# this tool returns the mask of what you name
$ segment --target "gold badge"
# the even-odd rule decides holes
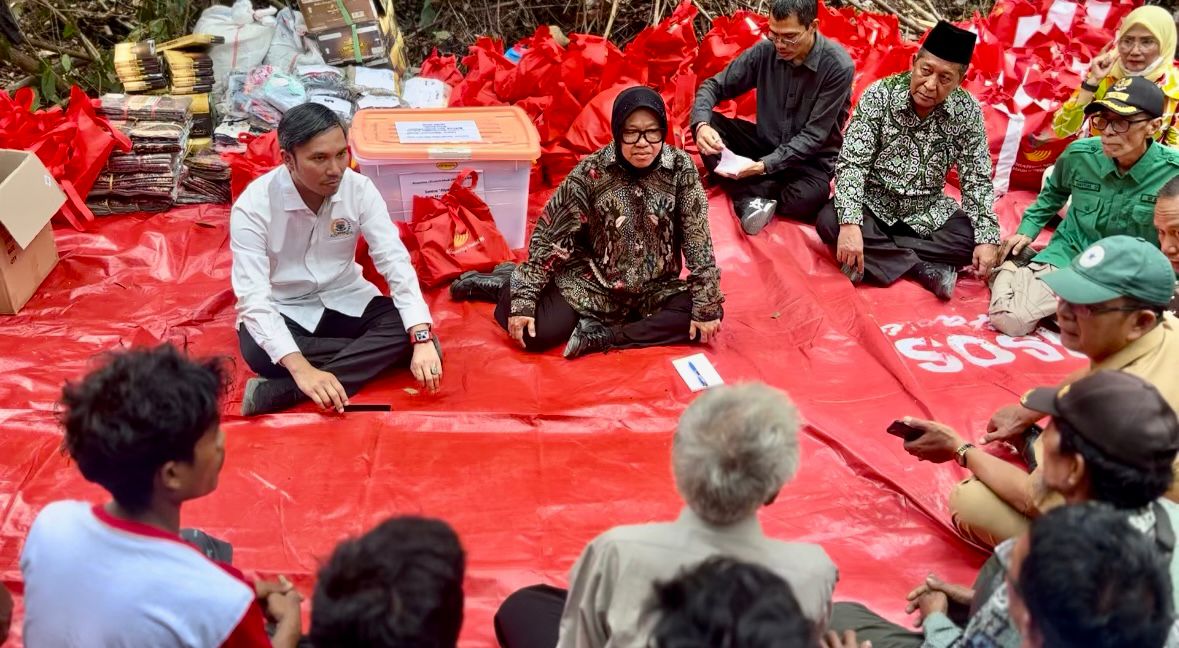
[[[351,236],[354,232],[353,224],[349,220],[342,218],[332,219],[329,225],[329,238],[334,239]]]
[[[1112,89],[1117,90],[1127,90],[1130,86],[1132,81],[1132,77],[1126,77],[1119,80],[1113,85]]]

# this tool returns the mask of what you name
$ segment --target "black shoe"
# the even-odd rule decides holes
[[[907,274],[924,288],[932,293],[942,301],[947,301],[951,299],[957,279],[958,270],[948,265],[921,261]]]
[[[270,379],[256,377],[248,380],[243,393],[241,414],[245,417],[271,413],[288,409],[297,405],[307,398],[299,389],[292,379],[288,378]]]
[[[481,273],[472,271],[464,272],[451,285],[449,290],[452,300],[459,301],[466,301],[471,300],[495,303],[499,301],[499,295],[504,285],[509,281],[516,264],[509,262],[497,265],[491,273]]]
[[[1026,245],[1019,254],[1011,254],[1008,258],[1015,263],[1016,266],[1021,267],[1026,266],[1033,262],[1034,257],[1038,255],[1038,251],[1033,249],[1030,245]]]
[[[778,204],[777,200],[772,200],[760,198],[753,198],[736,202],[734,206],[743,229],[747,235],[755,235],[764,229],[773,217]]]
[[[613,331],[609,327],[597,320],[583,316],[579,321],[568,342],[563,354],[566,359],[570,359],[596,352],[605,352],[613,346],[615,340]]]

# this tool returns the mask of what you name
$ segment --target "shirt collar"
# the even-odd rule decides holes
[[[280,186],[284,210],[289,211],[310,210],[296,188],[289,169],[285,165],[281,165],[277,178]],[[328,199],[332,204],[340,201],[347,182],[347,178],[350,171],[346,169],[341,179],[339,188]]]
[[[1141,337],[1099,363],[1094,364],[1090,370],[1095,371],[1106,369],[1120,370],[1129,366],[1142,357],[1164,344],[1166,336],[1179,334],[1175,328],[1177,321],[1173,316],[1166,314],[1161,322],[1153,329]]]
[[[764,533],[756,513],[728,525],[720,526],[709,523],[702,519],[689,507],[685,506],[676,522],[679,525],[695,529],[701,529],[737,537],[756,538],[764,537]]]
[[[814,43],[807,57],[799,64],[817,73],[820,60],[824,54],[826,43],[826,39],[816,30]]]
[[[1142,184],[1146,182],[1147,176],[1152,168],[1157,167],[1157,159],[1161,154],[1160,149],[1160,145],[1153,140],[1148,140],[1147,148],[1144,154],[1131,168],[1127,174],[1138,184]]]

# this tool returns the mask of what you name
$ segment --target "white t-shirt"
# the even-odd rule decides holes
[[[234,646],[269,646],[264,619],[252,585],[233,568],[216,563],[178,537],[149,526],[112,517],[101,507],[78,501],[59,501],[46,506],[35,519],[26,540],[20,562],[25,585],[24,643],[32,648],[99,646],[110,648],[152,647],[156,648]]]

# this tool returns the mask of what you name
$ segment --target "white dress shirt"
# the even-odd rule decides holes
[[[361,316],[372,298],[382,293],[362,276],[362,267],[355,261],[358,235],[363,234],[376,269],[386,278],[391,296],[406,328],[432,321],[407,251],[379,193],[369,178],[346,169],[336,192],[324,202],[318,214],[310,210],[298,192],[285,164],[253,181],[233,205],[230,220],[230,245],[233,257],[232,284],[237,299],[238,325],[242,324],[274,363],[299,349],[282,316],[286,316],[310,332],[315,332],[326,308],[354,317]]]

